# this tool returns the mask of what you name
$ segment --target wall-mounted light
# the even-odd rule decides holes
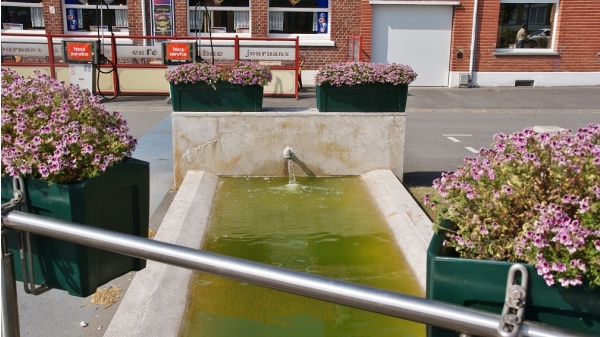
[[[457,58],[460,59],[464,58],[463,57],[463,52],[461,51],[460,50],[457,54]]]

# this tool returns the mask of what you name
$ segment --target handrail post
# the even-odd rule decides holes
[[[1,240],[2,252],[1,289],[2,305],[2,337],[20,337],[19,317],[15,275],[12,253],[8,249],[6,239],[6,231],[3,227]]]
[[[240,40],[238,36],[239,35],[236,35],[234,41],[234,61],[237,62],[240,60]]]
[[[53,41],[52,34],[48,33],[46,36],[47,40],[48,52],[48,60],[50,67],[50,77],[54,79],[56,79],[56,71],[54,55],[54,46]]]
[[[113,85],[113,94],[115,97],[119,94],[120,88],[119,89],[118,70],[118,63],[117,46],[115,34],[111,32],[111,55],[113,67],[112,75]]]
[[[299,72],[299,62],[300,58],[299,43],[299,36],[296,36],[295,41],[295,46],[294,44],[295,50],[295,99],[299,101],[299,80],[302,80],[297,77],[302,76]]]

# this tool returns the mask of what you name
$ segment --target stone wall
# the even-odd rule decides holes
[[[284,176],[288,174],[287,161],[282,154],[287,145],[294,149],[294,168],[296,176],[329,176],[360,175],[373,170],[384,169],[392,171],[401,180],[403,176],[404,149],[406,114],[402,113],[319,113],[315,111],[299,111],[244,113],[177,112],[172,114],[174,169],[174,178],[176,187],[180,186],[188,170],[202,170],[221,176]]]

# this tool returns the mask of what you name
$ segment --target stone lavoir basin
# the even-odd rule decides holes
[[[426,250],[433,234],[430,220],[399,181],[403,174],[406,113],[338,113],[324,114],[309,111],[270,111],[258,113],[234,113],[174,112],[172,116],[175,195],[154,239],[191,248],[211,250],[226,249],[226,254],[293,269],[410,294],[424,295],[426,275]],[[146,268],[136,274],[104,336],[176,336],[180,334],[215,336],[338,336],[423,336],[425,326],[405,321],[250,285],[148,260]],[[243,187],[237,192],[218,192],[222,196],[252,192],[239,202],[214,203],[216,191],[232,184],[245,184],[254,180],[222,177],[282,177],[265,179],[266,187]],[[290,190],[286,188],[289,160],[280,155],[287,145],[294,148],[293,164],[301,188]],[[259,207],[253,204],[262,188],[274,193],[269,202]],[[242,217],[214,227],[211,221],[228,213]],[[343,220],[336,203],[344,204],[350,215]],[[260,220],[253,219],[256,209],[266,211]],[[282,199],[283,194],[300,198],[289,202]],[[251,213],[232,212],[238,206]],[[313,185],[314,176],[325,185]],[[291,218],[297,221],[294,226],[284,221]],[[329,186],[340,179],[342,186]],[[234,221],[247,227],[234,227]],[[210,303],[218,303],[219,307],[211,308]],[[213,206],[223,208],[215,213]]]
[[[297,184],[288,184],[288,177],[268,178],[227,178],[220,179],[202,246],[204,250],[295,270],[367,285],[416,296],[424,296],[412,272],[405,262],[386,223],[359,177],[297,178]],[[180,336],[380,336],[424,336],[424,325],[366,311],[257,286],[204,273],[195,273],[190,283],[190,290]]]
[[[216,194],[230,185],[227,180],[205,171],[189,171],[173,200],[154,240],[195,248],[214,249],[227,248],[229,255],[238,256],[249,253],[248,259],[261,259],[266,263],[406,293],[420,295],[424,294],[426,274],[426,250],[432,234],[431,222],[390,170],[377,170],[349,178],[322,178],[324,186],[313,186],[310,178],[298,177],[300,189],[286,190],[287,177],[266,179],[267,189],[271,188],[271,206],[254,206],[261,188],[244,186],[240,192],[226,192],[222,195],[253,192],[254,196],[245,196],[243,202],[218,205]],[[292,335],[316,336],[361,335],[366,329],[379,330],[377,336],[424,336],[424,326],[397,319],[273,290],[261,289],[254,286],[148,260],[146,268],[136,274],[104,336],[173,336],[190,334],[217,336],[281,336]],[[238,228],[226,224],[213,230],[211,214],[232,213],[241,206],[251,211],[235,221],[248,225],[258,209],[271,207],[272,215],[256,224]],[[339,220],[338,204],[346,204],[351,220]],[[213,309],[190,310],[194,306],[205,307],[213,302],[221,305]],[[288,218],[301,218],[296,227],[283,222]],[[301,198],[288,202],[281,198],[283,194]],[[234,178],[235,184],[247,184],[246,179]],[[341,187],[329,186],[339,180],[346,183]],[[334,223],[333,229],[325,226],[330,222]],[[257,333],[239,333],[256,329]],[[223,207],[218,213],[212,207]],[[251,296],[242,299],[240,293]],[[372,210],[373,203],[379,212]]]

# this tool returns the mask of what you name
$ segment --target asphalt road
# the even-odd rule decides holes
[[[555,126],[575,131],[579,128],[594,123],[600,123],[600,104],[597,112],[557,112],[553,111],[529,112],[418,112],[408,114],[405,139],[405,170],[404,183],[410,185],[429,186],[434,178],[440,177],[441,172],[452,171],[462,164],[465,157],[474,157],[480,148],[489,148],[493,142],[493,136],[498,133],[509,134],[529,127],[540,126]]]

